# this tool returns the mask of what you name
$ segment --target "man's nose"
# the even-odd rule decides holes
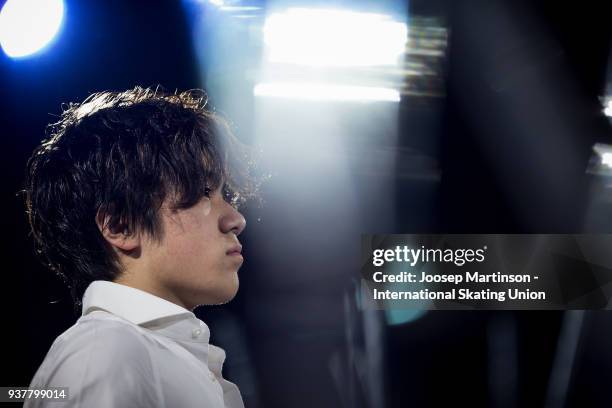
[[[221,222],[221,229],[223,233],[232,232],[237,236],[240,235],[246,226],[246,220],[242,214],[237,210],[231,206],[232,205],[227,204],[227,213],[222,217]]]

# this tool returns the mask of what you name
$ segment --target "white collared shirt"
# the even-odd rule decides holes
[[[82,315],[75,324],[56,339],[30,384],[30,388],[68,387],[69,401],[55,403],[45,400],[27,399],[24,407],[58,406],[65,407],[148,407],[214,407],[243,408],[243,402],[237,386],[222,378],[221,371],[226,353],[221,349],[209,344],[210,333],[207,325],[186,309],[144,291],[108,281],[93,281],[84,293]]]

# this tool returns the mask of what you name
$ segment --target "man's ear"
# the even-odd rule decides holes
[[[96,223],[103,237],[112,247],[123,252],[129,252],[135,250],[141,245],[140,236],[132,231],[129,231],[126,224],[121,224],[113,228],[109,225],[109,216],[101,209],[99,209],[96,215]]]

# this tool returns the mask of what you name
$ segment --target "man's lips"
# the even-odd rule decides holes
[[[242,246],[238,244],[233,246],[225,253],[228,255],[241,255],[242,250]]]

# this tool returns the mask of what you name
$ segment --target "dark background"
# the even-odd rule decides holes
[[[391,197],[358,196],[363,216],[355,225],[365,233],[556,233],[611,232],[604,180],[585,174],[593,143],[610,143],[610,126],[599,98],[605,94],[612,25],[605,1],[582,2],[486,0],[420,1],[409,2],[409,13],[443,20],[450,33],[444,71],[443,98],[423,102],[422,98],[405,96],[400,104],[398,149],[412,149],[437,161],[441,177],[437,179],[355,172],[354,178],[363,184],[392,183],[397,193]],[[202,76],[193,49],[189,16],[182,2],[67,1],[69,15],[53,48],[32,58],[17,61],[0,54],[0,103],[3,229],[2,308],[4,313],[1,385],[26,386],[55,338],[76,321],[67,290],[35,260],[21,193],[26,160],[65,102],[80,101],[91,92],[160,84],[169,90],[202,87]],[[241,271],[241,292],[229,306],[197,310],[212,325],[213,341],[228,349],[227,376],[239,384],[248,406],[288,407],[366,406],[367,384],[350,386],[351,368],[334,375],[332,359],[349,360],[355,338],[346,335],[348,316],[342,299],[347,290],[344,279],[321,280],[327,269],[336,269],[347,262],[344,248],[334,252],[334,241],[319,258],[307,256],[324,251],[303,236],[278,228],[286,220],[320,225],[322,234],[339,227],[329,222],[332,215],[323,212],[301,217],[305,209],[285,207],[277,192],[268,196],[265,207],[247,210],[247,219],[261,217],[261,222],[251,223],[244,234],[246,264]],[[608,312],[588,312],[578,315],[556,312],[434,312],[402,325],[383,325],[382,333],[385,406],[545,407],[563,339],[577,340],[566,402],[571,407],[611,406],[612,318]],[[249,141],[249,115],[236,119],[239,137]],[[376,222],[391,202],[393,225]],[[336,243],[338,248],[359,244],[358,234]],[[275,250],[254,250],[263,239],[276,244]],[[421,131],[434,112],[437,116],[435,130]],[[270,271],[283,271],[283,279],[270,280]],[[292,264],[274,251],[293,254]],[[320,274],[308,279],[310,269],[318,269]]]

